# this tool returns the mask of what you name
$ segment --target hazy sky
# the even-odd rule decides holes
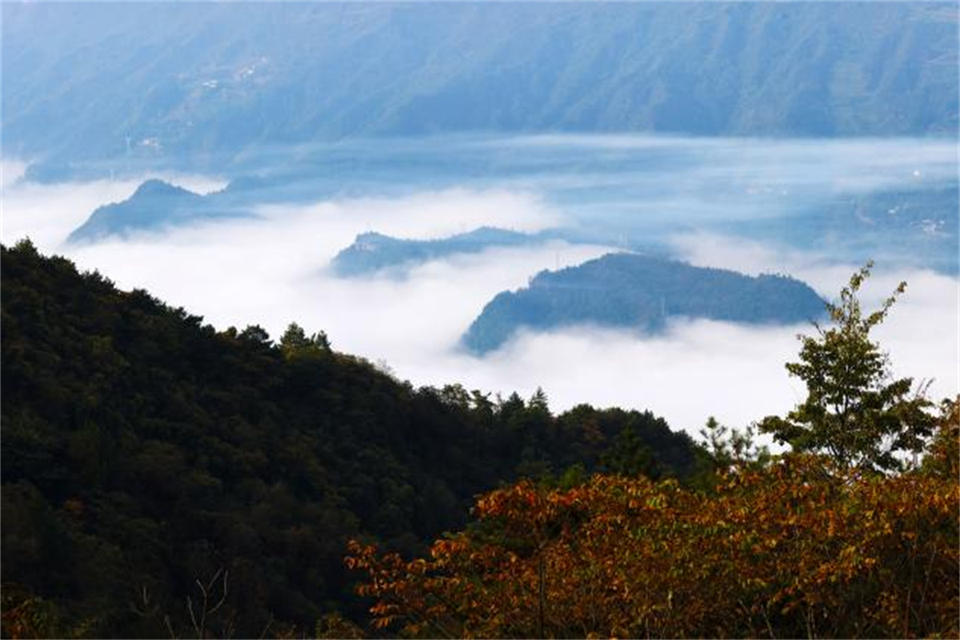
[[[609,251],[603,247],[565,244],[496,249],[416,266],[404,280],[381,277],[340,281],[326,270],[330,259],[359,233],[370,230],[408,237],[440,237],[486,224],[530,231],[563,224],[564,214],[549,207],[535,192],[509,189],[448,189],[389,199],[370,198],[261,209],[257,218],[215,222],[132,239],[79,247],[64,247],[61,240],[100,204],[123,199],[136,189],[137,181],[43,186],[11,182],[18,168],[5,163],[2,228],[4,244],[29,234],[44,252],[65,253],[85,269],[98,269],[123,288],[144,287],[165,301],[200,315],[219,329],[258,323],[276,337],[291,320],[311,331],[325,329],[337,349],[386,363],[397,375],[419,385],[459,382],[471,389],[529,395],[540,385],[557,411],[581,402],[647,409],[665,417],[673,427],[696,433],[710,414],[735,427],[788,409],[803,396],[802,385],[788,377],[782,365],[798,352],[797,332],[810,332],[810,327],[757,328],[710,321],[674,322],[663,336],[644,339],[625,331],[583,327],[539,335],[522,334],[499,351],[479,360],[457,349],[458,338],[496,292],[523,286],[539,270],[580,263]],[[886,297],[900,279],[909,281],[908,291],[877,335],[891,354],[896,374],[935,380],[931,391],[938,397],[958,393],[958,280],[929,271],[887,273],[881,264],[864,294],[870,304]],[[747,273],[784,272],[803,279],[828,298],[835,295],[858,265],[837,263],[828,256],[790,254],[738,239],[687,233],[672,239],[677,252],[694,264],[730,268]],[[167,179],[201,192],[220,188],[222,179],[167,175]]]

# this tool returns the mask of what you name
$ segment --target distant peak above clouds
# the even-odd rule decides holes
[[[183,198],[190,199],[199,195],[181,187],[164,181],[160,179],[150,179],[143,182],[137,189],[131,198],[136,198],[140,199],[147,198]]]
[[[158,179],[149,179],[142,183],[130,197],[123,201],[98,207],[83,224],[69,234],[68,243],[81,243],[97,241],[111,236],[124,237],[136,232],[157,231],[178,222],[202,219],[205,215],[209,216],[211,212],[204,212],[204,196]]]

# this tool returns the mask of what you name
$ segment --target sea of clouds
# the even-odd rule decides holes
[[[644,337],[628,331],[578,327],[540,334],[522,333],[497,352],[478,359],[459,350],[458,338],[496,292],[521,287],[540,270],[578,264],[611,251],[606,247],[553,242],[536,246],[495,249],[426,263],[411,269],[407,277],[336,278],[327,270],[330,259],[364,230],[411,238],[437,238],[487,225],[531,232],[564,224],[565,216],[534,191],[514,188],[455,188],[424,191],[401,197],[336,200],[306,205],[261,207],[252,218],[220,221],[79,247],[64,244],[65,237],[99,205],[127,198],[142,180],[39,185],[18,180],[23,165],[3,163],[2,238],[6,245],[28,235],[43,252],[67,255],[83,269],[97,269],[123,288],[145,288],[171,305],[185,307],[219,329],[258,323],[276,338],[292,320],[311,331],[326,330],[336,349],[364,356],[417,385],[458,383],[487,392],[528,396],[541,386],[558,412],[582,402],[650,410],[694,435],[711,414],[726,424],[741,427],[768,414],[784,412],[805,395],[801,384],[787,375],[783,365],[798,354],[797,334],[814,331],[810,326],[756,327],[700,320],[673,322],[662,336]],[[890,354],[895,374],[932,381],[931,392],[937,398],[959,393],[958,278],[923,270],[891,270],[881,263],[864,290],[865,305],[877,305],[903,279],[909,288],[876,335]],[[837,262],[832,256],[792,253],[736,238],[685,232],[670,240],[678,255],[696,265],[730,268],[746,273],[780,272],[803,279],[830,299],[860,265]],[[156,176],[203,194],[224,187],[222,178],[167,174]]]

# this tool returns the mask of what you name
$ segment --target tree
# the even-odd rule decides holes
[[[796,451],[827,453],[843,471],[851,468],[891,471],[903,467],[898,452],[920,453],[933,428],[934,418],[925,410],[932,405],[925,395],[926,386],[921,384],[914,392],[913,378],[892,379],[889,358],[870,337],[870,331],[882,322],[899,295],[905,291],[906,283],[901,283],[877,311],[864,315],[857,295],[864,281],[869,277],[873,263],[868,261],[841,291],[839,303],[826,305],[834,327],[825,329],[816,324],[817,337],[798,336],[802,343],[799,362],[788,363],[786,367],[790,374],[805,381],[808,392],[807,398],[784,418],[769,415],[758,424],[761,431],[772,434],[776,441],[789,445]]]
[[[935,434],[931,441],[926,455],[923,461],[922,467],[925,473],[945,479],[955,479],[960,477],[960,395],[952,399],[946,399],[942,401]]]
[[[303,328],[293,321],[288,326],[280,341],[281,350],[287,358],[303,355],[314,355],[324,352],[329,352],[331,348],[326,332],[321,331],[308,338]]]
[[[674,481],[653,482],[647,478],[597,475],[567,488],[552,488],[525,481],[480,496],[472,512],[475,520],[466,530],[437,539],[426,557],[408,559],[354,541],[350,545],[347,566],[361,573],[358,593],[371,599],[372,627],[385,637],[397,629],[402,637],[518,638],[611,637],[658,638],[726,637],[730,638],[827,637],[958,637],[957,593],[960,587],[957,509],[960,503],[957,479],[914,473],[873,478],[853,475],[842,487],[822,474],[822,462],[814,455],[796,455],[787,460],[720,477],[715,492],[690,491]]]
[[[547,396],[543,389],[538,386],[536,390],[529,400],[527,405],[528,409],[532,409],[540,412],[545,415],[550,415],[549,404]]]
[[[703,444],[716,469],[726,472],[735,467],[744,467],[751,464],[757,463],[761,465],[766,463],[770,457],[769,449],[764,445],[758,445],[755,441],[755,428],[749,424],[743,431],[720,424],[715,417],[710,416],[700,434],[703,439]]]
[[[657,480],[662,475],[662,471],[653,456],[650,450],[639,437],[634,428],[628,424],[618,435],[611,446],[601,457],[601,463],[606,472],[627,477],[634,477],[643,476]]]
[[[285,353],[305,348],[309,346],[310,342],[305,333],[304,329],[294,322],[289,324],[281,338],[280,342],[281,348]]]
[[[271,342],[268,332],[258,325],[249,325],[239,335],[239,339],[249,342],[269,347]]]

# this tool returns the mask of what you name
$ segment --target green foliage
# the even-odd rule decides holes
[[[870,331],[883,321],[898,296],[905,291],[906,283],[901,283],[875,312],[864,314],[857,295],[873,264],[869,263],[851,277],[849,284],[842,289],[839,302],[828,304],[827,308],[834,326],[828,329],[817,326],[817,337],[801,336],[800,361],[786,364],[788,372],[806,382],[808,397],[784,418],[770,416],[760,422],[761,431],[772,434],[778,442],[789,444],[796,451],[824,452],[829,454],[841,469],[854,467],[868,470],[891,471],[903,467],[897,452],[920,452],[933,427],[934,419],[926,410],[932,405],[925,395],[923,386],[914,391],[912,378],[891,379],[889,358],[870,337]]]
[[[503,482],[581,464],[585,473],[597,469],[608,447],[629,426],[665,473],[685,479],[696,469],[697,445],[649,413],[594,409],[585,405],[554,417],[541,391],[528,403],[515,394],[502,401],[459,386],[413,388],[384,374],[364,360],[333,351],[322,333],[311,336],[292,324],[276,346],[262,327],[217,331],[183,309],[170,308],[143,291],[122,292],[97,273],[80,274],[67,259],[41,257],[29,241],[2,251],[2,436],[2,582],[56,608],[58,634],[83,626],[89,635],[139,637],[197,632],[185,602],[192,597],[195,612],[212,575],[229,575],[229,595],[204,628],[209,632],[257,638],[265,629],[313,629],[319,619],[336,634],[338,621],[324,616],[335,611],[356,619],[361,610],[341,561],[349,537],[365,536],[406,555],[422,552],[434,537],[464,525],[474,496]]]
[[[611,473],[631,477],[644,476],[654,479],[659,478],[661,474],[649,450],[630,426],[622,430],[601,460],[604,469]]]
[[[280,343],[280,350],[286,358],[290,358],[318,356],[331,351],[331,346],[326,333],[322,330],[308,337],[303,328],[294,322],[290,324],[281,338]]]
[[[704,445],[716,469],[722,471],[727,471],[735,467],[741,468],[753,464],[763,465],[770,457],[769,449],[763,445],[757,445],[755,441],[755,428],[750,424],[743,430],[728,427],[721,424],[711,415],[700,433],[704,441]]]

